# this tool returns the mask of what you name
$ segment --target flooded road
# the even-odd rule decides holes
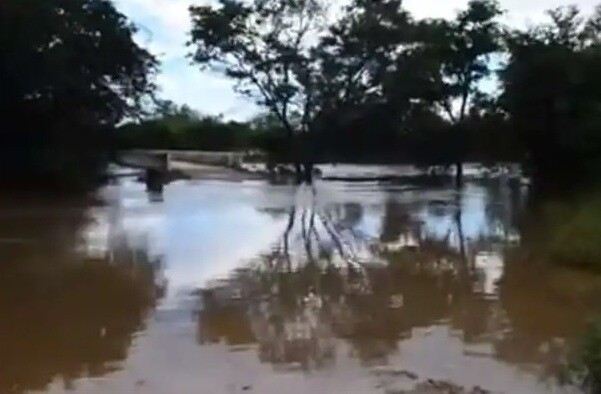
[[[500,179],[468,182],[461,193],[440,185],[318,183],[314,188],[267,184],[262,182],[177,181],[165,187],[162,195],[148,194],[144,185],[128,177],[101,189],[93,199],[64,201],[2,197],[0,222],[0,393],[334,393],[569,393],[577,390],[558,385],[557,376],[589,319],[596,315],[597,278],[587,273],[533,264],[520,225],[526,197],[524,187]]]

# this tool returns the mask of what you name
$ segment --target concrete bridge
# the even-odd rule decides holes
[[[258,172],[254,173],[243,168],[244,159],[248,157],[249,153],[243,152],[216,152],[192,151],[147,150],[131,150],[119,152],[117,162],[123,166],[141,169],[146,171],[147,176],[152,172],[152,178],[162,174],[161,178],[174,179],[180,177],[198,179],[239,180],[264,178],[265,174]],[[261,153],[250,153],[255,157],[261,158]]]
[[[241,152],[217,152],[195,151],[151,150],[131,150],[119,152],[118,159],[119,163],[126,166],[146,169],[153,168],[159,170],[170,171],[172,162],[183,162],[203,165],[232,168],[240,168],[247,153]]]
[[[163,153],[148,151],[123,151],[118,153],[117,159],[118,163],[124,166],[148,170],[148,169],[152,169],[163,172],[168,172],[170,169],[170,162],[169,153]]]

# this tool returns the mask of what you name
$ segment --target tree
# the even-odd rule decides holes
[[[412,140],[422,146],[419,150],[431,159],[448,161],[457,165],[457,184],[462,183],[462,163],[467,154],[465,125],[467,117],[482,99],[482,81],[492,73],[491,56],[501,50],[502,27],[498,21],[501,11],[498,3],[492,0],[473,0],[452,21],[441,19],[415,21],[398,0],[380,0],[376,1],[356,0],[346,10],[343,17],[331,27],[320,46],[324,83],[320,84],[321,117],[325,119],[325,130],[340,128],[347,130],[360,129],[359,146],[367,148],[375,141],[381,141],[380,148],[390,147],[399,150],[394,141],[405,139]],[[433,137],[443,135],[437,132],[431,133],[427,138],[417,134],[426,132],[419,129],[425,125],[430,132],[433,125],[447,130],[443,140]],[[443,145],[448,152],[438,152],[434,149],[423,149],[423,142],[429,139],[429,144]],[[445,114],[447,120],[436,119],[438,114]],[[428,158],[417,157],[421,162]],[[365,135],[369,128],[374,130]]]
[[[478,102],[474,99],[483,96],[482,81],[492,74],[491,56],[501,51],[501,43],[503,30],[497,18],[503,14],[497,0],[470,0],[466,10],[459,12],[453,21],[439,20],[431,20],[421,21],[418,26],[417,40],[418,44],[408,52],[409,58],[416,57],[423,66],[412,68],[423,75],[417,79],[422,85],[421,89],[425,94],[424,98],[433,103],[446,114],[451,123],[454,136],[454,153],[457,172],[456,178],[458,187],[462,181],[465,149],[462,132],[463,125],[473,106]],[[428,72],[423,76],[424,70]]]
[[[352,157],[356,160],[372,156],[377,152],[382,156],[391,157],[396,149],[395,139],[408,106],[408,99],[403,104],[389,100],[383,87],[384,76],[393,62],[401,47],[412,41],[412,19],[408,12],[403,9],[399,0],[355,0],[343,10],[343,16],[328,29],[328,33],[323,36],[317,49],[320,71],[317,88],[318,101],[320,105],[316,123],[319,131],[317,138],[320,142],[318,148],[330,157]]]
[[[254,125],[244,122],[226,121],[220,116],[203,116],[185,105],[179,106],[167,103],[160,103],[156,113],[151,117],[142,121],[130,122],[121,125],[117,131],[117,144],[120,149],[176,149],[214,151],[232,151],[254,149],[263,145],[266,135],[272,132],[261,125]]]
[[[344,105],[360,105],[375,101],[382,101],[383,97],[379,88],[382,81],[382,76],[388,67],[394,60],[400,46],[411,41],[412,20],[408,12],[403,9],[400,0],[355,0],[345,8],[341,19],[331,26],[323,37],[317,49],[321,67],[320,94],[325,107],[333,107]]]
[[[157,62],[151,54],[137,45],[134,39],[136,27],[107,0],[64,0],[50,1],[24,0],[5,0],[0,3],[0,24],[4,33],[0,35],[0,115],[2,125],[0,135],[2,177],[4,181],[26,177],[51,183],[62,183],[65,172],[81,170],[107,138],[107,132],[126,117],[135,117],[143,110],[145,100],[154,90],[153,77],[157,68]]]
[[[508,64],[501,74],[504,88],[501,101],[507,112],[527,155],[525,163],[533,178],[538,189],[556,188],[563,189],[568,183],[571,187],[598,179],[598,173],[601,168],[601,80],[597,71],[601,69],[601,6],[588,18],[583,17],[577,7],[565,7],[549,11],[550,21],[523,31],[512,31],[508,38],[510,56]]]
[[[314,98],[317,67],[313,54],[317,36],[325,25],[323,4],[318,0],[253,0],[249,2],[238,0],[220,0],[218,6],[194,6],[190,8],[192,27],[190,44],[193,48],[192,58],[195,63],[220,72],[237,82],[237,91],[254,99],[277,117],[288,137],[292,159],[296,167],[299,179],[311,180],[312,165],[307,140],[317,108]]]

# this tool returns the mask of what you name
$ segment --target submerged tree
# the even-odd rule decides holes
[[[189,44],[193,47],[192,59],[197,64],[221,72],[237,82],[237,91],[254,99],[277,117],[288,137],[288,154],[295,164],[299,180],[311,180],[312,166],[307,141],[316,109],[314,84],[317,68],[313,51],[316,44],[316,36],[325,24],[324,7],[320,0],[254,0],[250,2],[235,0],[220,0],[218,6],[194,6],[190,8],[193,25]]]
[[[320,106],[318,118],[318,133],[316,138],[320,143],[320,148],[358,158],[376,154],[382,156],[399,156],[397,138],[409,107],[409,100],[407,96],[400,100],[391,100],[384,85],[385,77],[402,47],[412,42],[413,23],[410,14],[402,8],[402,2],[398,0],[380,0],[376,1],[356,0],[343,9],[342,17],[330,27],[327,33],[321,39],[318,51],[321,72],[318,91]]]
[[[466,158],[466,120],[486,97],[482,90],[482,81],[493,73],[491,57],[501,50],[502,28],[498,19],[502,12],[497,2],[490,0],[474,0],[452,20],[439,19],[415,21],[398,0],[363,1],[355,0],[345,11],[342,18],[332,26],[319,47],[324,82],[320,86],[322,132],[342,127],[347,133],[344,138],[353,138],[355,129],[360,135],[357,139],[363,149],[369,149],[379,140],[377,147],[382,153],[391,147],[399,152],[417,148],[421,155],[437,151],[432,147],[425,149],[410,146],[428,139],[428,144],[444,146],[445,152],[430,155],[432,160],[456,164],[458,185],[462,178],[462,163]],[[432,126],[442,133],[430,133]],[[409,142],[408,146],[399,146],[400,141]],[[427,161],[421,156],[418,161]],[[421,134],[428,134],[425,139]]]
[[[420,100],[444,113],[451,124],[451,155],[456,165],[456,181],[458,186],[462,184],[463,170],[463,162],[466,156],[465,123],[470,113],[486,95],[483,91],[483,81],[493,73],[491,56],[501,52],[502,27],[498,19],[503,14],[497,0],[470,0],[466,10],[460,11],[454,20],[425,20],[417,23],[415,45],[406,51],[399,57],[397,70],[400,74],[399,83],[407,85],[409,77],[413,82],[413,90],[402,89],[401,93]]]

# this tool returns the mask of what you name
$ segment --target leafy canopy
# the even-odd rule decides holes
[[[189,44],[193,47],[192,59],[195,63],[223,73],[236,81],[238,91],[253,98],[277,117],[290,134],[306,128],[315,109],[313,101],[316,66],[311,55],[317,40],[317,36],[324,25],[325,11],[324,5],[318,0],[220,0],[218,6],[191,6],[190,11],[193,25]]]

